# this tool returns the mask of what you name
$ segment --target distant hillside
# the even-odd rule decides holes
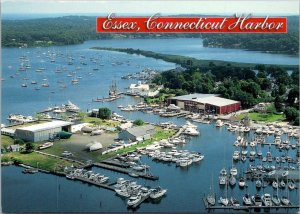
[[[18,47],[26,44],[29,46],[41,46],[60,45],[77,44],[82,43],[87,40],[96,39],[127,38],[165,38],[188,37],[200,37],[204,39],[204,46],[234,48],[241,48],[251,50],[265,51],[286,53],[293,54],[298,54],[299,40],[298,36],[299,28],[299,23],[298,16],[288,17],[289,23],[288,22],[289,33],[276,35],[272,34],[190,34],[186,33],[182,34],[171,33],[157,34],[143,34],[131,33],[129,34],[95,33],[95,24],[96,16],[64,16],[66,17],[52,18],[47,18],[23,20],[2,20],[2,47]]]

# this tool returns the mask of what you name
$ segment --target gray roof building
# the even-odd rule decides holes
[[[150,139],[151,135],[155,133],[155,127],[151,125],[144,125],[142,126],[138,126],[124,130],[119,133],[119,138],[126,141],[132,140],[130,141],[138,141],[143,140]]]

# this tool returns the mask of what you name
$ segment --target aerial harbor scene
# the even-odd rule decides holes
[[[261,1],[224,9],[223,13],[206,9],[214,2],[194,1],[183,4],[179,1],[168,1],[170,14],[203,14],[228,15],[244,8],[255,13],[256,4],[261,5],[267,15],[285,14],[288,22],[288,34],[181,34],[95,33],[95,21],[98,13],[107,15],[113,9],[134,14],[135,10],[121,2],[95,1],[88,6],[84,5],[84,1],[51,1],[44,6],[37,1],[19,2],[7,0],[2,3],[1,55],[1,208],[3,213],[65,213],[149,212],[242,213],[247,212],[266,213],[299,213],[300,163],[299,90],[299,20],[298,1],[284,2],[279,1],[277,6]],[[160,1],[134,2],[141,13],[168,12],[158,6]]]

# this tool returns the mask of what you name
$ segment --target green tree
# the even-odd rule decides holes
[[[34,149],[35,148],[33,143],[31,142],[29,142],[25,144],[25,151],[28,152],[28,153],[33,151]]]
[[[137,126],[141,126],[144,125],[144,121],[140,119],[135,120],[133,123],[133,124]]]
[[[281,96],[276,96],[274,101],[274,105],[276,109],[277,112],[283,112],[284,108],[284,98]]]
[[[287,107],[285,110],[285,114],[288,121],[295,121],[298,116],[299,118],[299,113],[297,109],[293,107]]]
[[[280,84],[278,90],[279,95],[284,95],[286,92],[286,86],[284,84]]]
[[[14,140],[14,144],[24,145],[22,144],[26,143],[21,139],[18,138]]]
[[[299,126],[299,121],[300,123],[299,119],[300,121],[299,115],[295,120],[293,124],[293,125],[298,126]]]
[[[99,108],[98,115],[99,118],[104,119],[109,119],[111,116],[111,110],[110,109],[105,107],[106,108]]]

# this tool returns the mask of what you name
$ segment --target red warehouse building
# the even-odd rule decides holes
[[[193,112],[203,113],[216,114],[226,114],[238,111],[238,109],[239,111],[241,106],[239,101],[232,100],[219,97],[219,95],[215,94],[188,94],[190,95],[186,95],[174,97],[168,99],[168,104],[174,104],[182,109]]]

